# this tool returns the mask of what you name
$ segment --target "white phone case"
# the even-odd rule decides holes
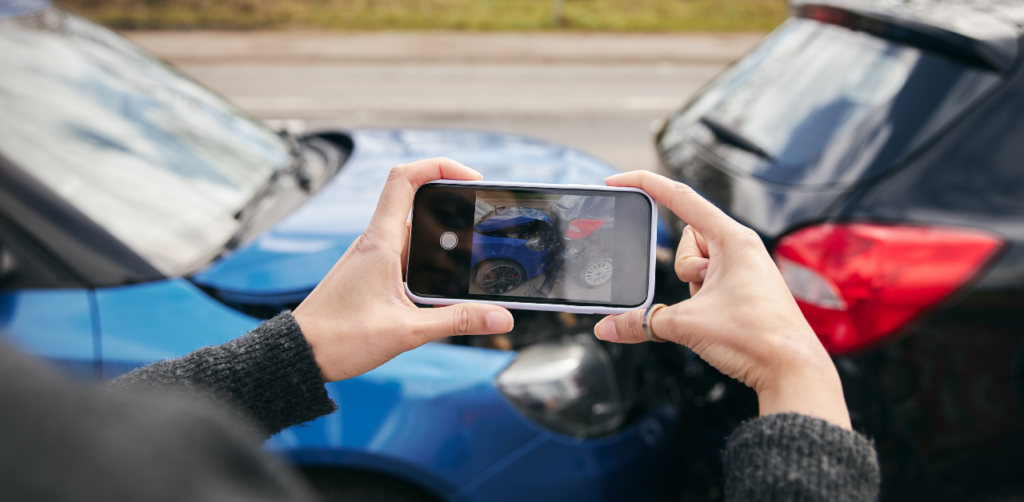
[[[582,314],[620,314],[636,309],[645,309],[653,303],[657,223],[658,213],[655,201],[644,190],[628,187],[612,187],[601,185],[522,183],[513,183],[478,181],[437,180],[426,184],[438,184],[476,186],[492,188],[539,188],[562,189],[582,189],[596,191],[619,192],[634,192],[644,195],[650,202],[652,210],[648,264],[648,286],[646,298],[643,304],[633,308],[622,308],[597,305],[577,305],[534,303],[522,301],[502,301],[422,297],[412,293],[406,281],[405,288],[407,295],[412,301],[420,304],[446,306],[461,303],[482,303],[496,305],[510,309],[564,312]]]

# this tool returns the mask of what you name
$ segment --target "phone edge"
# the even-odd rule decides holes
[[[440,179],[423,184],[414,193],[414,197],[423,186],[435,184],[491,186],[562,189],[567,188],[640,193],[650,201],[652,214],[650,231],[651,239],[648,261],[648,289],[645,302],[634,308],[579,305],[546,304],[523,302],[502,302],[490,300],[458,299],[441,299],[418,296],[409,289],[407,277],[403,277],[403,285],[408,298],[415,303],[437,306],[446,306],[464,303],[480,303],[500,306],[507,309],[563,312],[581,314],[598,314],[611,315],[620,314],[635,310],[648,308],[653,302],[655,283],[658,214],[657,203],[646,191],[633,187],[612,187],[604,185],[530,183],[517,183],[485,181],[451,180]],[[406,255],[406,274],[408,274],[410,253]],[[411,239],[411,226],[407,238]]]

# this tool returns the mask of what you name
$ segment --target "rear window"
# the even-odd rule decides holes
[[[800,186],[848,184],[879,175],[952,121],[972,102],[1001,79],[996,73],[962,64],[942,56],[841,27],[805,19],[789,19],[752,52],[711,83],[692,103],[672,116],[659,138],[659,147],[669,168],[678,169],[695,154],[723,167],[775,183]]]

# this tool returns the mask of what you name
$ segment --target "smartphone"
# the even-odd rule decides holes
[[[406,287],[407,295],[417,304],[446,305],[464,302],[486,302],[513,309],[564,311],[574,313],[613,314],[650,306],[653,297],[655,260],[656,206],[652,198],[640,189],[602,186],[450,181],[446,180],[427,183],[416,191],[412,213]]]

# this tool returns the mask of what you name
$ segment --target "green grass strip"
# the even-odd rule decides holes
[[[309,28],[337,30],[442,30],[509,31],[563,30],[641,32],[770,30],[787,16],[786,0],[62,0],[62,4],[92,19],[112,27],[126,29],[254,29]]]

